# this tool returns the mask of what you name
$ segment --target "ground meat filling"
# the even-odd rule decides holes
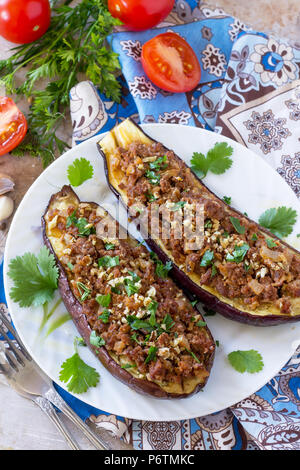
[[[94,334],[105,342],[105,349],[122,359],[122,367],[152,381],[167,383],[182,383],[183,379],[202,377],[208,375],[210,357],[214,349],[214,343],[201,316],[171,279],[159,277],[156,272],[157,262],[152,259],[149,252],[141,244],[134,246],[126,239],[101,239],[96,236],[96,225],[102,219],[97,214],[95,207],[82,203],[78,208],[70,207],[66,210],[49,210],[47,217],[47,223],[62,241],[64,247],[60,260],[67,274],[72,291],[82,304],[84,313]]]
[[[119,187],[127,191],[128,205],[133,212],[137,206],[139,216],[144,209],[148,214],[148,231],[151,226],[150,206],[153,202],[160,205],[164,204],[170,209],[171,219],[170,237],[165,238],[160,224],[160,236],[167,249],[171,251],[177,265],[188,274],[195,272],[200,276],[202,284],[216,289],[221,295],[230,299],[238,298],[249,308],[253,310],[267,303],[274,303],[284,315],[291,313],[291,298],[300,297],[300,256],[290,250],[277,240],[269,237],[258,230],[257,226],[247,218],[238,215],[228,207],[212,197],[208,190],[197,186],[195,177],[189,168],[175,156],[172,151],[168,151],[159,143],[148,144],[132,143],[127,150],[119,147],[113,157],[113,167],[122,170],[124,177]],[[176,223],[175,214],[181,211],[193,213],[196,204],[202,204],[204,211],[204,242],[201,249],[195,251],[187,249],[184,235],[180,240],[175,235]],[[192,225],[195,221],[192,214],[187,223]]]

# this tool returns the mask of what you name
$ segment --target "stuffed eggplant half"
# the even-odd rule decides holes
[[[230,319],[254,325],[267,326],[287,322],[300,320],[300,253],[245,216],[230,207],[210,191],[182,160],[171,151],[145,134],[142,129],[128,118],[117,126],[97,144],[105,162],[107,179],[111,189],[133,213],[135,207],[139,206],[138,213],[146,212],[147,243],[163,262],[170,261],[174,264],[171,274],[185,288],[192,292],[209,307]],[[203,230],[202,245],[197,249],[189,249],[184,234],[181,238],[176,236],[178,227],[178,212],[185,211],[184,224],[191,227],[195,222],[195,208],[198,204],[203,207]],[[154,235],[148,230],[153,212],[150,208],[155,204],[168,206],[171,216],[171,229],[166,238],[163,232],[163,223],[159,222],[159,228]],[[139,224],[145,229],[139,216]]]
[[[202,317],[183,293],[168,276],[163,264],[140,243],[129,236],[107,212],[95,203],[81,202],[70,186],[64,186],[61,191],[53,195],[42,219],[44,242],[54,255],[60,271],[59,287],[62,298],[77,327],[80,334],[102,363],[114,376],[136,391],[160,398],[186,397],[200,390],[206,384],[214,358],[215,343]]]

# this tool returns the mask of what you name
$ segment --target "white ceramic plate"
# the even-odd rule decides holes
[[[228,320],[218,315],[206,319],[214,338],[220,342],[208,383],[203,392],[186,399],[161,400],[143,396],[133,391],[111,376],[87,348],[80,348],[81,357],[100,372],[101,378],[97,387],[77,397],[85,402],[104,411],[129,418],[148,420],[176,420],[197,417],[216,412],[230,406],[251,395],[271,379],[289,359],[300,342],[300,323],[268,327],[252,327]],[[42,244],[40,219],[52,194],[68,183],[67,168],[77,157],[84,157],[90,160],[94,168],[94,178],[75,189],[81,200],[94,201],[103,205],[116,203],[116,199],[109,190],[105,179],[103,163],[95,145],[100,136],[96,136],[67,152],[46,169],[30,188],[19,206],[11,226],[7,241],[4,262],[4,278],[9,310],[15,325],[24,343],[35,360],[46,373],[61,386],[66,389],[66,385],[59,381],[60,365],[73,354],[73,339],[78,334],[71,320],[46,337],[38,332],[43,312],[41,308],[22,309],[8,297],[12,283],[6,274],[9,261],[16,256],[29,252],[38,253]],[[232,168],[223,175],[208,174],[204,182],[219,196],[231,196],[233,206],[257,220],[263,211],[271,207],[286,205],[300,211],[299,203],[294,193],[279,175],[269,167],[261,157],[237,143],[217,134],[196,128],[169,124],[151,124],[141,126],[149,135],[172,149],[188,163],[194,151],[206,152],[218,141],[226,141],[234,148]],[[227,353],[238,349],[244,350],[255,349],[263,355],[264,369],[256,374],[239,374],[228,364]],[[300,217],[288,242],[299,249],[300,243],[296,236],[300,231]],[[137,236],[136,229],[130,227],[131,234]],[[62,304],[57,311],[62,314],[65,310]],[[123,211],[119,219],[127,220]]]

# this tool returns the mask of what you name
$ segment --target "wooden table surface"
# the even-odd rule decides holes
[[[1,405],[0,416],[0,449],[30,450],[34,449],[39,450],[45,449],[59,450],[68,449],[66,443],[47,418],[33,403],[19,396],[5,384],[4,378],[0,376],[0,401]],[[286,0],[282,2],[275,0],[228,0],[219,0],[215,2],[210,2],[210,6],[217,5],[228,13],[233,15],[260,31],[271,31],[278,36],[287,37],[300,42],[300,0]],[[19,158],[8,155],[0,157],[0,172],[10,175],[15,183],[15,189],[11,195],[15,202],[15,209],[32,183],[43,170],[40,160],[29,155]],[[0,224],[0,257],[4,250],[6,236],[12,217],[7,222]],[[68,426],[83,449],[91,449],[92,447],[81,434],[68,421]],[[9,56],[12,45],[0,37],[0,60]],[[65,127],[61,131],[71,142],[71,129],[69,117],[67,115]],[[27,102],[21,99],[18,103],[22,110],[27,108]],[[0,89],[0,96],[6,93]]]

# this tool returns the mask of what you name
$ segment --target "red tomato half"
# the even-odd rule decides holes
[[[142,64],[145,72],[151,81],[161,89],[172,92],[186,92],[191,90],[199,83],[201,76],[201,71],[199,62],[195,53],[188,43],[176,33],[168,32],[159,35],[151,39],[144,44],[142,50]]]
[[[27,130],[27,122],[25,117],[21,111],[17,107],[13,100],[7,97],[0,97],[0,155],[3,155],[8,152],[14,149],[23,139],[26,134]]]
[[[0,35],[9,41],[20,44],[30,43],[41,37],[47,30],[50,24],[50,19],[51,13],[49,0],[0,0]]]
[[[175,0],[108,0],[108,7],[112,16],[119,19],[128,29],[137,31],[149,29],[155,26],[168,16],[172,9]]]

